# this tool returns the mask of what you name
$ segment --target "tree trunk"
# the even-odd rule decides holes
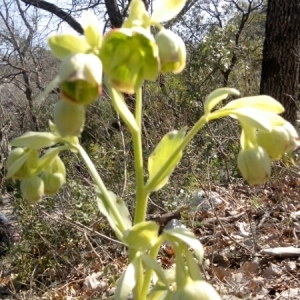
[[[295,125],[297,118],[297,104],[299,73],[299,58],[297,54],[300,44],[300,0],[268,0],[268,5],[263,55],[261,81],[260,88],[260,93],[269,95],[276,99],[284,106],[285,110],[283,117]]]

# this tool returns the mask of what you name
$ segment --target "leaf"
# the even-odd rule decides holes
[[[133,115],[126,104],[124,98],[121,93],[112,88],[111,84],[110,84],[107,80],[106,85],[109,91],[112,101],[113,105],[115,109],[120,115],[122,119],[130,130],[131,132],[133,131],[137,131],[140,129],[139,128]]]
[[[184,228],[174,228],[172,229],[168,229],[163,231],[163,235],[165,236],[167,240],[178,242],[183,242],[189,246],[195,251],[195,255],[199,262],[203,262],[202,261],[204,254],[203,246],[193,233],[189,230]]]
[[[42,103],[44,99],[55,87],[59,85],[60,81],[60,77],[58,76],[56,76],[46,87],[43,92],[39,95],[36,101],[36,105],[39,107]]]
[[[119,211],[119,216],[125,226],[126,230],[127,229],[131,228],[132,224],[131,220],[130,219],[130,215],[127,207],[125,203],[121,198],[116,195],[111,191],[108,191],[108,196],[109,194],[110,200],[108,204],[106,200],[105,200],[101,192],[96,188],[96,190],[98,197],[96,198],[99,210],[107,219],[110,225],[118,237],[119,239],[123,239],[123,235],[119,227],[118,222],[111,211],[112,211],[111,207],[115,205],[115,211]]]
[[[264,112],[266,112],[279,114],[283,112],[284,112],[284,107],[276,100],[269,96],[263,95],[258,95],[260,96],[247,97],[241,98],[230,102],[225,106],[222,108],[227,109],[251,108]]]
[[[71,54],[80,53],[86,53],[90,50],[90,46],[84,38],[78,36],[66,34],[61,34],[63,35],[57,35],[53,36],[48,39],[48,43],[53,54],[58,58],[62,60],[63,59],[67,56]]]
[[[59,139],[57,136],[52,133],[46,132],[27,132],[21,136],[12,140],[10,143],[12,146],[19,147],[25,147],[33,149],[47,148],[52,146],[58,143]]]
[[[211,111],[219,102],[228,97],[228,95],[232,95],[239,96],[240,93],[235,89],[231,88],[219,88],[221,89],[216,89],[216,90],[209,94],[205,101],[204,105],[204,109],[205,115],[209,114]]]
[[[81,20],[81,24],[84,30],[84,34],[87,41],[92,47],[95,47],[99,49],[101,47],[102,37],[100,25],[100,23],[95,15],[90,11],[85,10],[87,11],[83,11]]]
[[[158,233],[159,227],[157,223],[153,221],[146,221],[135,224],[132,228],[129,229],[124,233],[123,240],[130,248],[133,248],[141,250],[146,250],[150,248],[155,242],[158,236]]]
[[[115,298],[113,299],[120,300],[127,299],[128,296],[135,286],[136,284],[136,275],[138,272],[139,263],[140,257],[138,256],[139,257],[135,257],[127,267],[125,271],[121,276],[118,281],[115,293]]]
[[[60,148],[50,148],[52,149],[48,149],[43,156],[39,159],[38,164],[37,171],[36,169],[36,174],[38,174],[40,173],[49,166],[53,164],[57,157],[60,152]]]
[[[25,153],[10,166],[6,175],[6,177],[7,179],[12,177],[22,166],[27,160],[29,158],[30,152],[31,151],[26,151],[28,152],[23,152]]]
[[[185,251],[186,265],[187,263],[189,275],[190,276],[192,280],[202,280],[200,270],[197,263],[196,264],[193,256],[191,252],[186,248]]]
[[[285,124],[286,122],[282,117],[274,113],[271,113],[250,108],[244,107],[245,108],[234,109],[230,115],[231,117],[239,119],[241,123],[245,123],[246,124],[257,129],[267,131],[271,131],[273,126],[277,126]]]
[[[168,282],[164,272],[161,266],[157,262],[157,261],[147,254],[142,254],[141,259],[142,257],[143,264],[144,264],[146,268],[151,269],[155,272],[158,278],[161,282],[165,284],[165,285],[167,289],[169,284]]]
[[[159,0],[161,1],[156,1],[155,4],[154,11],[152,15],[151,20],[155,22],[164,22],[170,20],[176,16],[183,8],[186,2],[186,0]]]
[[[151,154],[148,160],[148,167],[149,177],[147,187],[149,191],[156,191],[160,189],[167,183],[170,176],[173,171],[179,162],[182,156],[182,150],[177,154],[168,166],[164,166],[167,161],[184,139],[186,128],[184,128],[179,131],[175,130],[166,134],[159,143]]]

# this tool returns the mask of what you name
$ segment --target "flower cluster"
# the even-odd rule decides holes
[[[31,148],[23,147],[16,147],[11,152],[7,160],[6,166],[8,170],[7,177],[21,180],[20,188],[24,198],[31,204],[35,204],[41,200],[44,194],[53,195],[62,187],[66,180],[66,172],[64,164],[58,155],[59,151],[57,148],[50,149],[41,157],[39,157],[39,152],[35,147]],[[31,140],[34,133],[28,133],[28,134],[16,139],[11,143],[14,145],[22,144],[26,144],[30,138]]]
[[[283,154],[293,151],[300,146],[300,142],[298,134],[293,126],[279,115],[285,110],[282,105],[274,99],[268,96],[259,96],[242,98],[230,102],[221,109],[211,112],[216,105],[230,94],[239,96],[239,92],[234,89],[227,88],[223,88],[215,91],[209,95],[205,103],[205,117],[210,120],[226,116],[230,116],[236,119],[240,122],[242,128],[241,139],[241,150],[238,156],[238,167],[241,173],[250,185],[258,185],[264,183],[270,178],[271,170],[271,161],[277,160],[281,158]]]

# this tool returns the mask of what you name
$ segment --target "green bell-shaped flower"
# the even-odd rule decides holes
[[[102,47],[100,51],[100,57],[103,64],[104,73],[107,75],[113,87],[117,90],[127,93],[134,93],[137,88],[141,87],[143,80],[156,80],[159,73],[159,65],[158,48],[152,36],[149,31],[141,27],[134,27],[132,28],[124,28],[114,29],[107,33],[103,40]]]
[[[267,152],[264,148],[259,146],[255,147],[247,148],[241,150],[238,155],[238,167],[242,175],[245,179],[250,185],[257,185],[261,184],[265,182],[269,179],[271,172],[271,161]]]
[[[159,55],[161,66],[161,72],[170,72],[177,73],[181,72],[184,68],[186,63],[186,48],[184,43],[182,39],[176,34],[170,30],[166,29],[163,29],[155,36],[155,40],[158,46],[159,50]]]
[[[41,177],[44,182],[44,190],[45,194],[53,195],[62,187],[65,182],[65,176],[61,173],[58,172],[52,173],[45,171],[41,176]]]
[[[30,204],[35,204],[41,200],[44,194],[44,184],[43,180],[39,177],[38,176],[34,176],[34,177],[24,179],[21,182],[20,188],[23,196]]]
[[[54,123],[58,132],[62,137],[73,136],[79,136],[83,129],[85,122],[85,107],[82,105],[74,104],[67,102],[63,100],[59,100],[55,105],[54,110]]]
[[[206,300],[221,300],[221,298],[212,286],[208,283],[204,281],[200,280],[193,281],[191,278],[188,278],[187,282],[183,287],[179,287],[175,292],[173,292],[170,299],[173,300],[199,300],[197,299]]]
[[[271,159],[272,160],[276,160],[280,159],[283,154],[295,150],[300,144],[299,137],[297,132],[293,125],[288,122],[287,121],[284,125],[280,126],[276,126],[271,129],[273,130],[269,132],[260,130],[257,135],[257,140],[258,144],[264,148],[268,153]]]
[[[61,97],[63,99],[73,103],[87,105],[91,103],[97,99],[101,93],[102,89],[102,64],[100,60],[96,55],[92,54],[76,53],[78,54],[72,54],[66,57],[62,62],[60,69],[59,74]]]

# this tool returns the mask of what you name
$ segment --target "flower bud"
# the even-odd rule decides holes
[[[44,182],[44,190],[45,194],[54,195],[62,186],[65,182],[65,176],[61,173],[58,172],[52,173],[45,171],[42,175],[41,177]]]
[[[300,145],[299,141],[299,137],[297,132],[293,126],[287,121],[284,125],[280,126],[275,126],[271,132],[261,131],[258,132],[257,137],[258,144],[264,148],[268,153],[271,159],[272,160],[276,160],[280,159],[283,154],[294,150]]]
[[[39,155],[38,150],[34,149],[18,148],[14,148],[9,155],[6,164],[6,168],[9,170],[17,161],[23,157],[26,159],[23,163],[21,163],[11,177],[15,179],[23,179],[27,177],[31,176],[36,169],[38,165],[38,161]],[[27,158],[24,157],[26,154]]]
[[[61,83],[60,89],[61,91],[61,98],[67,101],[78,104],[87,105],[91,103],[96,100],[101,93],[102,85],[102,64],[100,60],[96,55],[92,54],[76,53],[78,54],[72,54],[66,57],[63,61],[60,67],[59,76]]]
[[[103,43],[100,52],[100,57],[103,64],[104,71],[110,80],[113,87],[121,92],[130,93],[134,93],[136,89],[142,85],[143,80],[156,80],[159,73],[159,67],[158,48],[151,34],[145,29],[141,27],[134,27],[132,28],[124,28],[114,29],[107,33],[103,40]]]
[[[73,136],[79,136],[83,129],[85,121],[85,108],[83,105],[79,105],[70,103],[63,100],[59,100],[55,105],[54,110],[54,122],[56,126],[57,131],[62,137]]]
[[[245,179],[250,185],[257,185],[261,184],[265,182],[269,179],[271,171],[271,162],[268,154],[266,150],[259,146],[252,148],[248,148],[241,150],[238,156],[238,167],[242,175]]]
[[[181,72],[184,68],[186,63],[186,48],[184,43],[182,39],[176,34],[170,30],[166,29],[162,29],[155,37],[155,40],[158,46],[159,50],[159,55],[161,66],[161,72],[170,72],[177,73]]]
[[[192,281],[194,280],[188,279],[187,283],[182,287],[179,287],[173,294],[170,299],[173,300],[195,300],[199,299],[204,300],[221,300],[221,298],[212,286],[208,283],[204,281],[200,280]]]
[[[35,177],[28,178],[21,181],[21,185],[20,186],[23,197],[31,204],[35,204],[42,199],[42,198],[44,194],[44,184],[43,180],[39,177],[37,176],[33,176]]]

